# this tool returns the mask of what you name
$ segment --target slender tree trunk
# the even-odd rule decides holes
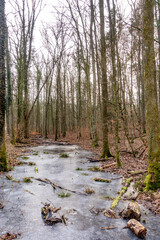
[[[112,0],[113,6],[113,13],[111,16],[110,1],[108,0],[107,1],[109,15],[110,29],[110,37],[111,51],[112,67],[112,71],[113,85],[112,83],[113,89],[113,101],[115,113],[115,121],[114,125],[115,129],[115,135],[116,153],[117,166],[122,166],[119,156],[119,149],[118,145],[119,139],[119,130],[118,113],[118,89],[117,78],[116,61],[116,28],[115,24],[116,20],[115,13],[115,5],[114,0]]]
[[[101,44],[101,62],[102,80],[102,117],[103,125],[103,147],[102,158],[106,158],[112,156],[109,149],[108,134],[108,113],[107,109],[108,101],[108,90],[107,79],[106,60],[106,48],[105,35],[104,28],[105,30],[104,23],[104,2],[103,0],[99,0],[100,18],[100,26]]]
[[[46,89],[45,94],[46,96],[44,97],[46,98],[45,101],[45,121],[44,132],[45,138],[48,138],[48,119],[49,115],[48,117],[49,109],[49,78],[46,83],[46,87],[45,91]]]
[[[7,24],[6,26],[6,60],[7,78],[7,95],[6,100],[7,98],[6,106],[7,126],[7,130],[9,135],[11,139],[11,143],[14,144],[15,144],[15,140],[14,123],[13,105],[12,88],[11,77],[10,60],[10,56],[8,42],[8,33]]]
[[[58,64],[58,68],[57,72],[58,71],[57,75],[56,86],[56,109],[55,124],[55,141],[59,140],[58,139],[59,133],[59,114],[60,102],[59,95],[59,91],[60,85],[59,87],[60,83],[60,63]]]
[[[98,140],[96,126],[96,76],[95,59],[94,45],[93,38],[93,31],[94,15],[94,11],[93,0],[90,0],[91,8],[91,15],[90,32],[90,45],[92,57],[92,63],[93,79],[93,99],[92,116],[92,123],[93,127],[92,130],[92,134],[93,140],[92,138],[93,145],[94,147],[98,146]]]
[[[78,107],[77,112],[77,119],[78,131],[77,138],[80,139],[81,137],[81,123],[82,125],[81,121],[82,115],[81,117],[82,113],[82,107],[81,92],[81,69],[80,58],[80,54],[79,43],[78,46],[78,51],[77,49],[78,57],[78,61],[77,65],[78,71],[78,76],[77,91],[77,109]]]
[[[0,171],[6,171],[7,169],[6,151],[5,142],[5,112],[6,108],[5,103],[6,105],[5,96],[5,4],[4,0],[0,0],[0,87],[1,85],[0,90]]]
[[[66,137],[66,70],[64,70],[64,74],[63,81],[64,79],[63,84],[63,95],[62,110],[62,136],[65,137]]]
[[[71,110],[72,108],[71,113],[71,121],[72,131],[76,130],[75,129],[75,110],[74,95],[74,79],[72,75],[70,78],[71,93]]]
[[[22,69],[22,57],[21,50],[20,50],[18,58],[17,69],[17,85],[18,89],[17,100],[17,136],[16,141],[20,142],[23,134],[22,133],[22,129],[23,113],[23,86]]]
[[[141,81],[142,85],[142,123],[143,133],[146,133],[146,123],[145,112],[146,108],[145,99],[145,91],[144,76],[144,70],[145,66],[144,57],[144,47],[142,44],[142,77]]]
[[[39,94],[40,88],[40,83],[41,79],[42,75],[41,77],[41,72],[38,66],[37,67],[37,74],[36,83],[37,95],[38,95],[36,107],[36,132],[40,133],[40,102],[38,92]]]

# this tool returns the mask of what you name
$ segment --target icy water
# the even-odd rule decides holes
[[[115,175],[102,172],[92,172],[87,169],[98,164],[88,162],[87,157],[91,157],[92,153],[85,151],[74,145],[70,146],[60,145],[54,145],[50,146],[41,146],[32,148],[32,153],[28,154],[29,159],[25,160],[21,159],[19,160],[30,162],[34,162],[38,168],[38,174],[34,170],[35,166],[31,166],[25,165],[16,167],[15,170],[8,173],[21,183],[16,183],[6,179],[5,176],[0,175],[0,202],[5,202],[5,206],[0,212],[0,235],[7,232],[14,233],[22,233],[18,239],[29,240],[47,240],[51,239],[58,240],[133,240],[139,239],[128,229],[123,229],[126,225],[127,221],[122,219],[113,219],[105,217],[101,212],[99,215],[94,214],[91,209],[102,208],[108,209],[112,202],[104,199],[104,196],[115,197],[122,187],[121,183],[122,179]],[[41,212],[42,202],[52,202],[55,207],[62,207],[60,213],[65,215],[67,219],[67,226],[61,223],[51,226],[46,226],[42,219]],[[52,186],[32,179],[33,183],[23,183],[23,177],[47,178],[59,185],[69,189],[84,193],[87,187],[94,189],[95,193],[88,196],[71,193],[71,197],[63,198],[58,197],[58,193],[66,192],[58,189],[54,192]],[[145,225],[147,229],[147,240],[160,240],[160,230],[159,232],[160,217],[156,216],[141,206],[142,215],[141,219],[146,221]],[[97,177],[111,179],[111,183],[102,183],[91,180]],[[116,209],[117,213],[128,203],[125,201],[121,201]],[[100,229],[106,226],[117,226],[117,229],[105,230]],[[60,157],[60,153],[67,153],[70,157],[64,158]],[[77,171],[76,168],[82,168],[82,171]]]

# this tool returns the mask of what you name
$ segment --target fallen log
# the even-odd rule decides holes
[[[100,170],[103,170],[107,168],[112,167],[117,165],[117,163],[112,163],[110,164],[104,165],[100,167]]]
[[[89,157],[86,158],[91,162],[95,162],[108,161],[109,159],[110,158],[105,158],[97,159]],[[109,157],[112,158],[114,157]]]
[[[141,174],[143,174],[149,171],[147,170],[144,171],[140,170],[138,171],[133,172],[135,171],[128,171],[128,172],[131,176],[135,176]]]
[[[141,223],[134,219],[132,219],[128,221],[127,226],[136,236],[142,239],[144,239],[146,236],[147,230]]]
[[[119,215],[126,219],[133,219],[140,220],[141,217],[141,213],[139,205],[137,202],[129,202],[128,207],[121,211]]]
[[[34,178],[35,180],[40,181],[44,183],[49,184],[52,186],[54,190],[57,188],[59,188],[73,193],[87,196],[87,194],[80,192],[76,192],[78,191],[68,189],[56,184],[50,180],[46,178],[44,179],[38,178]]]
[[[118,196],[115,198],[113,200],[110,208],[113,209],[117,206],[119,201],[120,201],[121,198],[127,190],[127,188],[128,188],[130,184],[133,179],[133,177],[131,177],[125,180],[125,187],[122,187],[122,188]]]

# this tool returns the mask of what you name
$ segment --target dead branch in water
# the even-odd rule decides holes
[[[78,191],[68,189],[56,184],[50,180],[46,178],[44,179],[38,178],[34,178],[35,180],[40,181],[44,183],[49,184],[53,187],[54,190],[57,188],[65,190],[73,193],[87,196],[87,194],[80,192],[76,192]]]

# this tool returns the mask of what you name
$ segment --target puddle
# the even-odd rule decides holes
[[[34,166],[25,165],[16,167],[15,170],[9,173],[15,180],[20,180],[20,184],[7,180],[4,176],[0,175],[0,202],[5,201],[5,205],[4,209],[0,210],[0,234],[8,232],[15,233],[22,233],[18,239],[29,240],[49,240],[47,239],[64,240],[107,240],[117,239],[124,240],[135,240],[139,239],[128,229],[122,229],[126,225],[126,221],[121,219],[110,219],[106,217],[101,213],[97,215],[90,211],[93,207],[96,209],[108,209],[111,204],[111,200],[104,200],[104,196],[113,197],[117,196],[117,192],[120,191],[122,179],[112,179],[118,176],[102,172],[92,172],[87,169],[95,165],[87,161],[87,157],[91,157],[94,155],[91,152],[85,151],[74,145],[52,145],[48,146],[41,146],[32,148],[32,152],[25,161],[30,162],[34,162],[38,168],[38,173],[35,173]],[[45,225],[41,217],[41,212],[42,202],[50,202],[56,207],[62,207],[61,213],[63,213],[67,219],[67,226],[60,223],[53,226],[49,226]],[[87,196],[71,193],[71,196],[67,198],[61,198],[57,195],[65,191],[59,190],[53,191],[51,185],[44,184],[33,179],[33,183],[23,183],[23,177],[47,178],[59,185],[65,188],[80,192],[84,192],[87,187],[94,189],[95,193]],[[141,206],[142,214],[141,219],[146,221],[145,225],[147,229],[147,240],[160,240],[159,226],[160,218],[156,216]],[[95,182],[91,178],[104,178],[111,179],[110,183]],[[99,228],[113,225],[118,227],[112,230],[102,230]],[[127,203],[126,201],[121,201],[116,209],[121,210]],[[67,153],[70,157],[64,158],[60,157],[60,153]],[[78,172],[76,169],[80,169]]]

